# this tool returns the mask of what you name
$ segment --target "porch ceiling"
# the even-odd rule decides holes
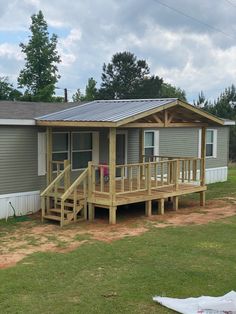
[[[225,125],[224,120],[210,114],[189,104],[177,99],[170,98],[168,99],[131,100],[97,101],[96,101],[48,115],[42,117],[36,118],[36,124],[39,125],[49,126],[94,127],[137,127],[141,128],[156,127],[193,127],[217,125]]]

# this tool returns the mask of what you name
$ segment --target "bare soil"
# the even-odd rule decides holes
[[[236,198],[225,198],[220,200],[208,201],[206,206],[201,209],[196,202],[187,202],[181,204],[181,209],[176,212],[169,210],[162,216],[158,215],[154,215],[149,218],[140,215],[140,213],[130,214],[128,208],[122,220],[119,220],[119,215],[117,225],[113,226],[108,224],[107,217],[96,219],[94,223],[82,222],[61,228],[55,224],[40,224],[39,215],[33,215],[31,221],[19,222],[11,228],[0,227],[0,268],[4,268],[13,266],[25,257],[36,252],[66,252],[71,251],[86,243],[96,240],[108,243],[126,237],[137,236],[149,230],[151,226],[158,228],[163,228],[173,226],[182,226],[194,224],[206,224],[224,218],[232,216],[236,214]]]

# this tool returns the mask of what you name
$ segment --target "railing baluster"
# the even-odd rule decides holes
[[[100,174],[99,172],[100,179],[99,177],[100,181],[100,191],[103,192],[104,192],[104,168],[102,165],[100,168]]]

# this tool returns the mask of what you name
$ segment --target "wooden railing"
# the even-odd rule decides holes
[[[69,163],[64,169],[47,187],[41,194],[41,202],[42,214],[44,217],[46,210],[50,208],[50,197],[53,196],[54,198],[54,203],[58,203],[57,202],[59,195],[59,190],[64,188],[67,189],[70,184],[70,176],[71,166]]]
[[[151,194],[151,191],[169,186],[173,186],[176,191],[179,187],[179,184],[184,183],[189,183],[200,184],[200,179],[202,176],[202,162],[200,158],[188,157],[182,157],[153,156],[156,160],[147,162],[120,165],[116,165],[115,195],[120,195],[135,192],[141,192],[145,191]],[[89,189],[91,194],[96,193],[102,195],[109,195],[109,172],[107,176],[109,165],[96,165],[90,162],[89,169]]]
[[[73,203],[72,201],[73,206],[73,210],[74,216],[77,214],[78,200],[82,198],[83,200],[83,206],[86,210],[87,206],[88,186],[88,169],[86,168],[79,176],[70,186],[64,193],[61,197],[61,224],[63,225],[65,207],[68,205],[72,206],[70,205],[72,204],[68,204],[67,205],[66,200],[72,196]]]

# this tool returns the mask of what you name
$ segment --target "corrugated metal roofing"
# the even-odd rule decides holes
[[[138,99],[130,100],[99,100],[91,102],[58,112],[39,117],[35,120],[48,121],[83,121],[106,122],[117,122],[130,117],[137,114],[142,113],[147,111],[170,103],[177,100],[177,98],[163,98],[161,99],[152,99],[142,100]]]

